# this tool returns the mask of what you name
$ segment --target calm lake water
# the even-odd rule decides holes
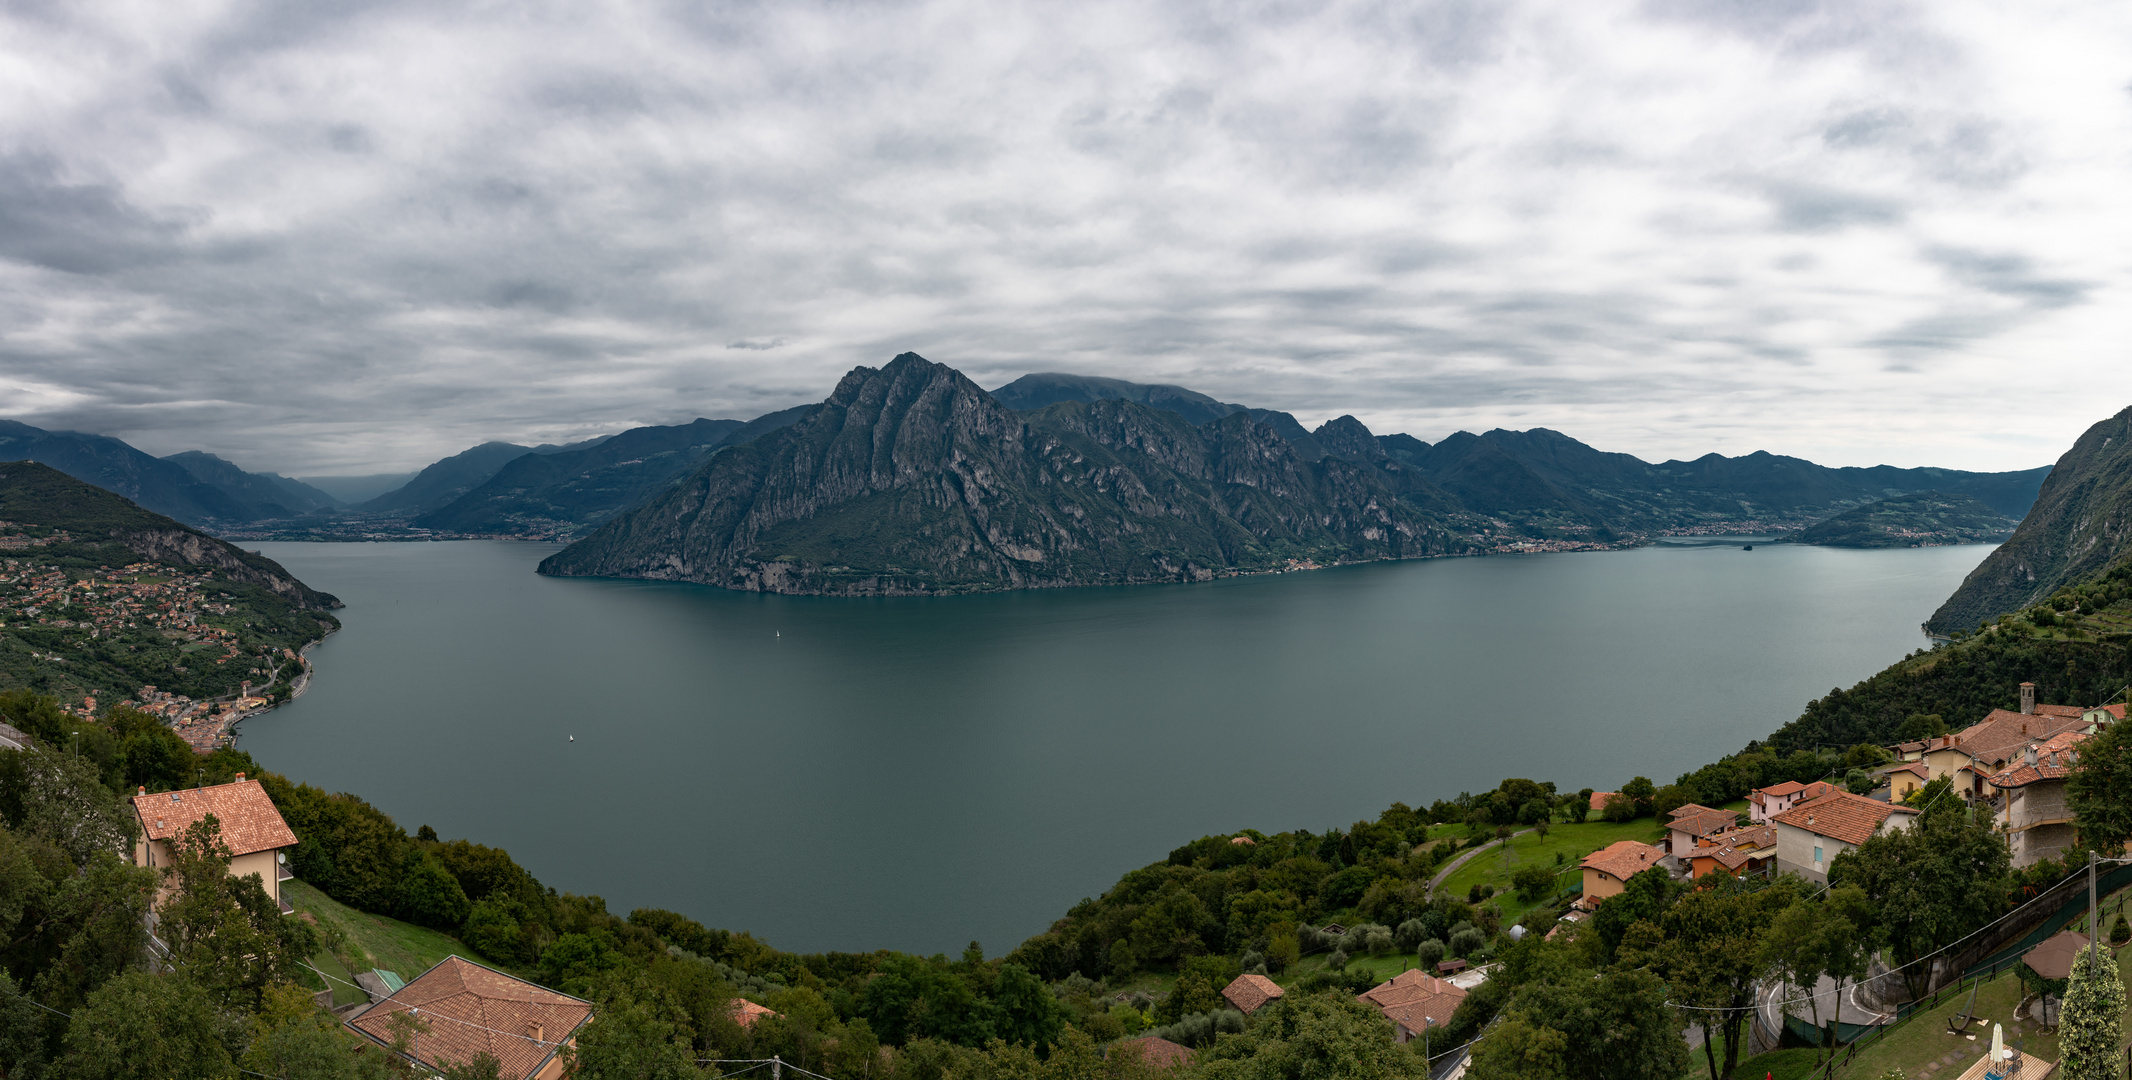
[[[405,825],[504,847],[549,886],[605,896],[611,911],[661,906],[798,951],[890,949],[955,953],[974,938],[995,956],[1180,843],[1210,832],[1340,827],[1400,800],[1417,806],[1514,775],[1606,790],[1640,774],[1661,782],[1766,735],[1832,686],[1850,684],[1925,643],[1917,626],[1991,549],[1981,546],[1907,550],[1665,545],[1623,552],[1432,560],[1175,586],[1049,591],[958,598],[862,600],[763,596],[688,585],[541,578],[532,569],[553,545],[460,541],[429,544],[263,544],[263,550],[312,585],[342,597],[345,629],[312,653],[319,673],[302,699],[244,725],[240,744],[271,770],[372,801]]]

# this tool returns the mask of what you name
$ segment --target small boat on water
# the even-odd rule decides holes
[[[1752,544],[1743,545],[1743,550],[1748,551],[1752,551],[1754,548]]]

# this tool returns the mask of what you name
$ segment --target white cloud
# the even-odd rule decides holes
[[[490,437],[537,442],[701,415],[741,417],[821,397],[844,370],[911,348],[993,385],[1034,369],[1174,382],[1316,421],[1345,412],[1432,440],[1458,428],[1546,426],[1648,458],[1768,449],[1831,463],[2013,468],[2050,461],[2088,423],[2126,404],[2127,273],[2112,238],[2127,234],[2130,14],[2114,7],[1741,3],[660,5],[648,3],[450,10],[431,5],[49,5],[0,15],[0,385],[14,386],[0,416],[116,434],[161,453],[195,446],[288,474],[409,468]]]

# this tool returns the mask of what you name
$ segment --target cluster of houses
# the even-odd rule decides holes
[[[1888,747],[1895,760],[1877,769],[1881,785],[1867,796],[1824,782],[1786,782],[1751,792],[1745,823],[1735,812],[1690,804],[1670,812],[1664,844],[1620,841],[1582,860],[1583,892],[1578,905],[1587,911],[1624,888],[1628,877],[1657,865],[1691,880],[1713,871],[1731,874],[1790,873],[1825,883],[1832,860],[1880,833],[1909,828],[1921,812],[1903,801],[1933,780],[1948,779],[1953,796],[1992,810],[2005,837],[2016,869],[2059,855],[2073,842],[2073,817],[2064,791],[2083,741],[2127,715],[2125,704],[2084,708],[2036,703],[2033,683],[2023,683],[2020,711],[1996,710],[1960,732]]]
[[[2036,704],[2034,684],[2022,684],[2020,711],[1997,710],[1958,733],[1890,747],[1895,759],[1878,770],[1883,784],[1868,796],[1827,783],[1783,783],[1752,791],[1746,814],[1691,803],[1669,812],[1663,844],[1619,841],[1582,859],[1583,892],[1576,905],[1585,914],[1624,889],[1629,879],[1656,866],[1688,879],[1719,871],[1736,876],[1786,872],[1824,883],[1833,859],[1884,832],[1912,827],[1921,810],[1902,801],[1927,783],[1946,777],[1955,796],[1993,809],[2019,868],[2059,854],[2074,838],[2065,789],[2083,741],[2126,716],[2126,705],[2080,708]],[[407,1050],[416,1064],[436,1072],[487,1052],[501,1062],[503,1080],[560,1080],[565,1067],[558,1052],[592,1016],[592,1004],[453,955],[410,982],[381,978],[364,983],[371,1000],[351,1009],[344,1023],[382,1048],[393,1044],[395,1017],[414,1013],[428,1024]],[[294,908],[281,894],[295,837],[259,783],[240,774],[228,784],[132,797],[141,828],[133,853],[136,866],[170,866],[173,840],[206,815],[214,814],[231,854],[230,874],[255,875],[286,915]],[[1410,969],[1356,997],[1392,1022],[1398,1042],[1409,1042],[1448,1022],[1473,982]],[[1229,1005],[1248,1016],[1282,997],[1283,988],[1264,976],[1245,973],[1221,991]],[[1153,1065],[1174,1066],[1190,1059],[1190,1049],[1150,1035],[1129,1042]],[[736,998],[734,1018],[745,1026],[775,1013],[762,1006]],[[0,728],[0,744],[28,737]]]

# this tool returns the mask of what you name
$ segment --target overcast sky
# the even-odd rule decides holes
[[[1454,430],[1543,426],[1652,459],[1770,449],[1826,462],[2006,469],[2050,463],[2085,426],[2132,403],[2132,5],[1690,1],[1655,3],[1075,4],[188,3],[0,2],[0,417],[117,435],[158,454],[196,447],[288,475],[406,470],[488,438],[554,442],[698,416],[743,418],[825,396],[843,371],[912,349],[990,385],[1048,369],[1168,382],[1316,422],[1344,413],[1433,441]]]

